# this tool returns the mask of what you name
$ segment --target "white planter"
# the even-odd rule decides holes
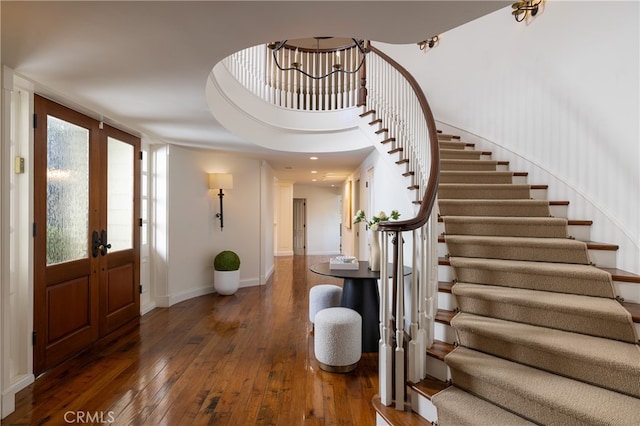
[[[214,270],[214,290],[221,295],[231,295],[235,293],[239,287],[240,275],[240,270],[232,271],[220,271]]]

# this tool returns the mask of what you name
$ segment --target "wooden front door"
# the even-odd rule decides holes
[[[38,374],[67,359],[119,327],[137,319],[139,314],[139,172],[140,142],[137,138],[41,97],[35,96],[34,170],[34,349],[34,373]]]

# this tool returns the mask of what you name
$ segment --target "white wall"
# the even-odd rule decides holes
[[[400,219],[404,220],[415,216],[416,210],[410,199],[410,190],[397,191],[399,187],[409,187],[408,180],[402,176],[404,169],[394,163],[395,159],[387,154],[380,155],[379,151],[373,151],[360,166],[348,179],[354,182],[360,178],[360,182],[359,206],[354,205],[353,216],[359,208],[365,210],[367,219],[383,210],[387,215],[394,209],[400,212]],[[356,251],[354,245],[356,240],[354,233],[360,232],[358,255],[360,260],[368,260],[368,237],[364,223],[352,225],[350,230],[343,223],[343,252],[348,255],[353,255]],[[411,245],[410,235],[406,234],[405,239],[405,249],[410,249]],[[367,172],[373,168],[373,178],[371,182],[367,182]],[[366,209],[369,205],[373,206],[373,210]]]
[[[639,81],[640,45],[639,3],[627,1],[567,2],[550,1],[531,23],[516,23],[506,8],[441,35],[439,46],[424,53],[415,45],[403,46],[380,45],[382,49],[398,60],[414,74],[424,89],[437,120],[453,129],[461,129],[502,148],[500,159],[507,159],[519,171],[529,171],[529,183],[550,185],[549,198],[557,200],[570,200],[569,218],[594,220],[592,240],[619,244],[618,267],[640,274],[640,182]]]
[[[261,233],[264,224],[262,216],[267,209],[261,205],[261,200],[270,198],[272,194],[260,194],[270,185],[263,185],[262,179],[269,174],[258,160],[231,154],[174,146],[170,146],[166,151],[167,159],[168,193],[167,212],[168,234],[166,262],[167,280],[167,295],[159,294],[159,306],[166,306],[213,291],[213,257],[222,250],[234,250],[241,258],[240,287],[257,285],[265,281],[266,269],[273,265],[262,265],[263,260],[274,255],[269,246],[265,246],[265,253],[260,251],[263,244]],[[208,189],[208,173],[232,173],[234,189],[225,190],[224,203],[224,228],[220,228],[220,220],[214,216],[219,210],[217,191]]]
[[[272,167],[265,161],[261,161],[261,178],[260,195],[261,199],[260,204],[262,206],[260,214],[261,218],[260,233],[262,237],[260,249],[261,256],[260,279],[260,284],[266,284],[269,277],[273,274],[275,265],[274,252],[274,231],[273,227],[274,221],[274,206],[276,185],[276,180]]]
[[[340,232],[342,220],[341,206],[342,196],[340,187],[320,187],[296,184],[293,187],[293,197],[296,198],[306,199],[306,231],[307,235],[306,246],[306,255],[333,255],[340,254]]]

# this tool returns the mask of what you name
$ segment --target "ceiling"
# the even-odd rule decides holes
[[[318,160],[309,160],[309,154],[271,151],[241,139],[224,129],[210,113],[205,97],[206,80],[213,67],[226,56],[244,48],[271,41],[319,36],[354,37],[396,44],[416,43],[510,4],[504,1],[225,1],[66,1],[4,1],[0,2],[2,63],[33,83],[37,92],[104,121],[154,141],[233,152],[267,160],[273,168],[277,177],[302,183],[341,181],[334,176],[349,175],[371,150],[320,155]],[[319,179],[323,174],[331,179]]]

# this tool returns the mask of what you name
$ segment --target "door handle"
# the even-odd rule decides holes
[[[104,256],[107,254],[107,250],[111,248],[111,244],[106,243],[107,239],[107,231],[102,229],[101,234],[101,241],[100,250],[102,255]]]
[[[93,231],[92,236],[92,253],[93,257],[97,257],[101,253],[104,257],[107,253],[107,250],[111,248],[111,244],[105,244],[107,237],[107,230],[102,230],[100,234],[98,231]]]

